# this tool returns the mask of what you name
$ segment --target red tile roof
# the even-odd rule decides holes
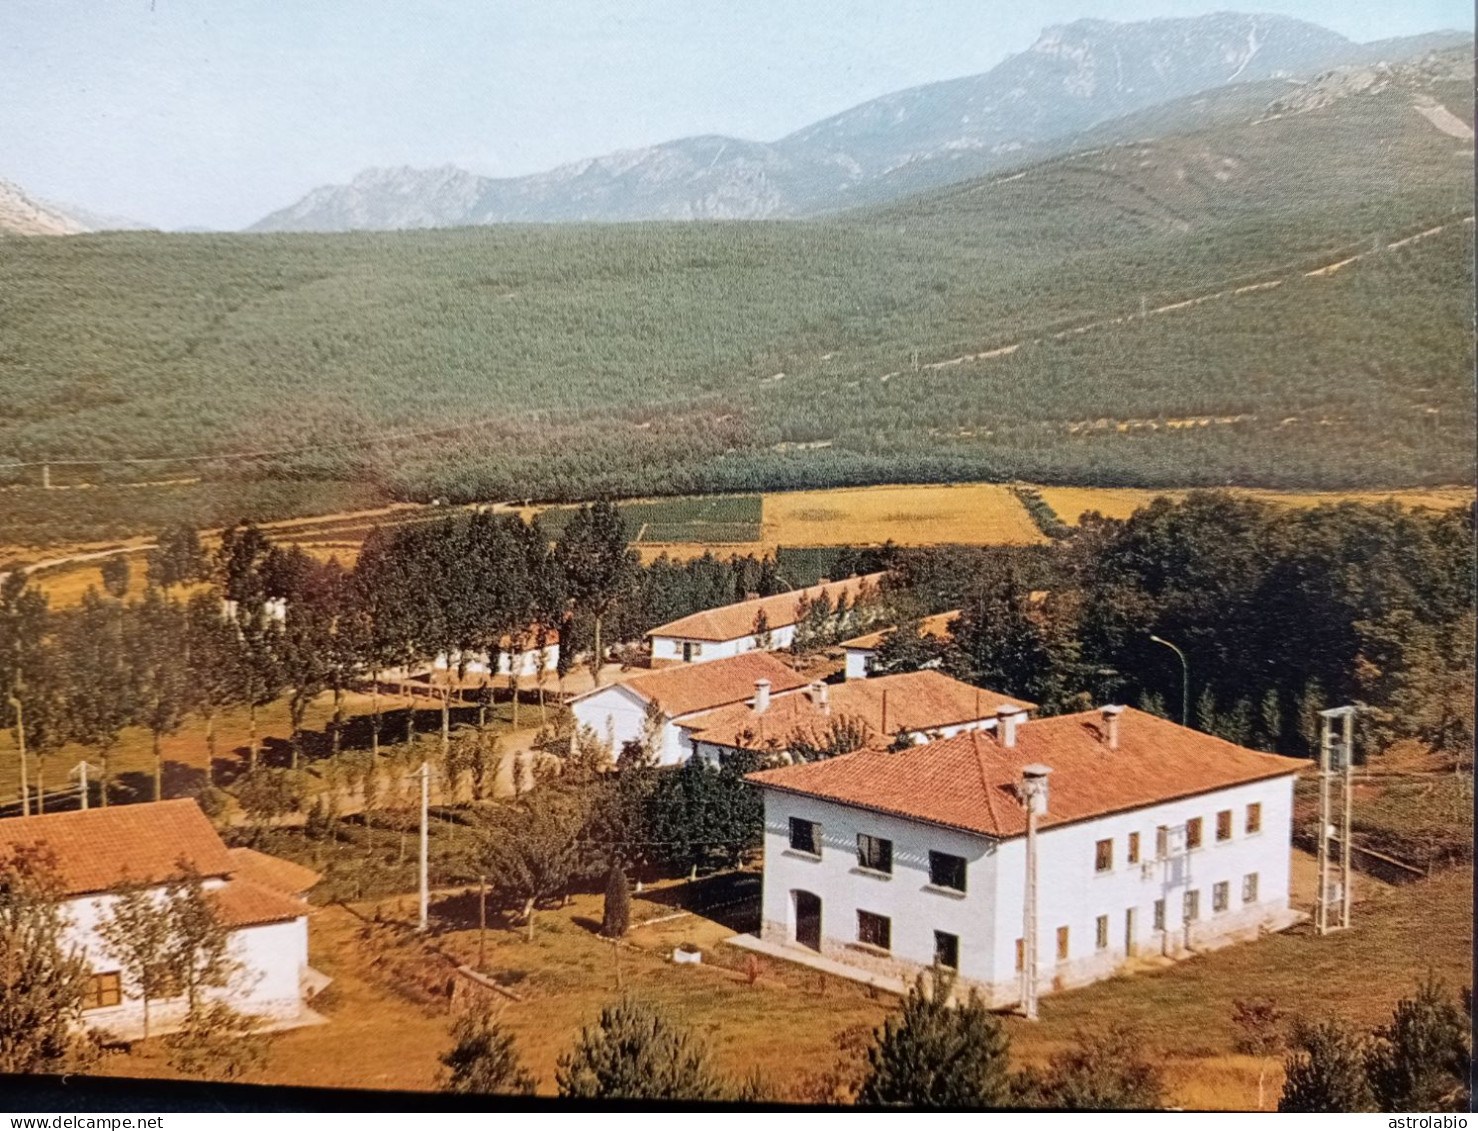
[[[1041,827],[1069,823],[1294,773],[1307,766],[1305,761],[1252,751],[1127,707],[1120,716],[1118,749],[1109,749],[1103,741],[1102,716],[1097,711],[1033,720],[1018,726],[1016,746],[1006,749],[992,733],[973,732],[895,752],[867,749],[824,761],[781,767],[747,775],[757,785],[847,804],[999,838],[1023,835],[1026,820],[1016,790],[1024,766],[1039,762],[1051,768],[1048,809]]]
[[[923,618],[921,622],[921,631],[924,636],[940,640],[948,640],[952,637],[948,626],[960,616],[960,610],[953,610]],[[873,650],[878,647],[885,636],[895,630],[895,625],[845,641],[840,646],[849,649]]]
[[[797,606],[803,597],[813,602],[825,593],[834,605],[843,594],[853,602],[864,587],[876,588],[885,573],[875,573],[701,611],[653,629],[646,635],[713,641],[725,641],[747,637],[752,633],[758,615],[762,610],[772,630],[795,624]]]
[[[321,875],[305,866],[246,847],[228,848],[233,880],[244,880],[293,895],[304,894],[322,880]]]
[[[209,894],[219,920],[225,927],[238,928],[291,920],[311,914],[315,910],[303,901],[276,889],[242,879],[235,879]]]
[[[690,664],[647,672],[624,679],[617,685],[626,687],[647,701],[655,701],[670,718],[740,702],[753,696],[757,679],[769,679],[773,695],[806,686],[808,681],[769,652],[750,652],[726,659]],[[581,701],[608,688],[598,688],[575,698]]]
[[[124,883],[161,883],[180,875],[179,861],[183,858],[203,876],[225,876],[234,869],[226,847],[194,800],[183,799],[0,820],[0,854],[23,846],[47,845],[57,857],[58,879],[65,895],[75,896],[110,890]]]
[[[891,736],[901,732],[925,731],[995,716],[998,706],[1007,705],[1030,711],[1035,705],[955,680],[933,669],[850,681],[825,687],[826,706],[821,706],[819,689],[773,698],[768,709],[758,715],[747,701],[692,717],[682,723],[700,741],[746,749],[782,748],[798,733],[814,739],[823,736],[835,719],[850,718],[862,720],[873,734]]]

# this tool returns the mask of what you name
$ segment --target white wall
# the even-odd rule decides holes
[[[588,725],[610,748],[613,756],[618,755],[625,742],[642,740],[646,721],[646,701],[623,685],[613,684],[575,701],[572,706],[577,728]],[[693,753],[691,738],[671,718],[662,727],[656,759],[658,764],[671,765],[686,761]]]
[[[845,678],[849,680],[867,678],[870,674],[870,665],[876,651],[875,649],[847,648],[845,652]]]
[[[238,929],[231,932],[230,957],[242,967],[229,987],[206,990],[207,996],[221,998],[243,1013],[274,1017],[292,1017],[301,1009],[301,976],[308,963],[307,915],[293,920]],[[117,897],[105,895],[79,898],[67,903],[68,943],[80,950],[92,973],[121,971],[121,964],[97,933],[97,925],[109,912]],[[84,1012],[83,1023],[128,1039],[142,1035],[144,1010],[136,985],[125,975],[122,979],[123,1000],[119,1006]],[[188,1002],[182,997],[149,1002],[150,1034],[157,1035],[170,1031],[183,1021]],[[206,882],[207,891],[221,887],[219,879]]]
[[[757,638],[752,634],[723,641],[701,640],[670,636],[652,636],[652,661],[657,662],[683,662],[683,643],[690,643],[695,651],[691,662],[698,663],[727,658],[744,653],[760,650]],[[770,651],[788,649],[794,641],[795,625],[789,625],[771,629]]]
[[[1187,940],[1193,950],[1208,949],[1289,925],[1294,917],[1288,908],[1292,778],[1286,777],[1044,831],[1039,840],[1038,905],[1038,964],[1040,993],[1113,975],[1127,959],[1125,912],[1135,909],[1137,953],[1184,955]],[[807,890],[822,898],[823,955],[866,968],[907,976],[933,963],[935,929],[959,935],[961,978],[979,987],[992,1006],[1010,1005],[1020,998],[1015,941],[1023,935],[1025,842],[1021,837],[1001,841],[765,788],[763,934],[774,941],[794,943],[793,890]],[[1196,815],[1203,819],[1202,848],[1155,864],[1157,826],[1179,827]],[[967,858],[967,893],[963,896],[937,891],[928,885],[929,849]],[[885,880],[857,868],[856,834],[860,832],[893,840],[893,876]],[[856,945],[858,908],[892,918],[892,954],[883,956]],[[789,849],[789,817],[821,821],[825,843],[820,861]],[[1200,919],[1187,931],[1182,920],[1183,894],[1190,889],[1200,890]],[[1096,842],[1114,840],[1113,869],[1096,873]],[[1216,814],[1227,808],[1234,814],[1230,841],[1216,841]],[[1244,833],[1247,804],[1262,804],[1262,831]],[[1228,882],[1229,909],[1213,912],[1213,884]],[[1258,873],[1257,902],[1242,904],[1243,876]],[[1068,961],[1056,959],[1057,927],[1069,927]],[[1141,864],[1127,864],[1127,837],[1139,831]],[[1154,932],[1154,902],[1165,899],[1167,933]],[[1096,947],[1096,919],[1109,916],[1108,947]]]
[[[559,654],[559,644],[552,644],[542,649],[532,648],[513,654],[506,650],[498,653],[496,675],[510,675],[516,662],[520,677],[535,677],[541,672],[550,673],[557,670]],[[490,663],[488,653],[479,653],[469,656],[465,671],[470,675],[490,674]],[[455,665],[455,654],[450,658],[444,653],[437,656],[433,663],[435,670],[445,670]]]
[[[822,902],[822,954],[874,970],[907,975],[934,962],[935,929],[960,937],[960,975],[972,981],[987,981],[994,966],[991,923],[997,846],[988,838],[854,808],[766,789],[762,932],[776,942],[793,942],[795,935],[793,892],[798,889],[818,894]],[[930,849],[966,858],[967,878],[965,895],[932,887],[929,882]],[[892,956],[880,955],[857,944],[857,911],[861,909],[892,918]],[[893,840],[893,872],[884,878],[857,867],[857,834],[863,833]],[[789,848],[789,817],[819,821],[823,828],[823,846],[820,861]]]
[[[1081,984],[1112,973],[1127,958],[1126,911],[1135,909],[1138,954],[1179,954],[1187,937],[1182,914],[1185,891],[1200,891],[1200,918],[1189,934],[1191,947],[1216,946],[1224,937],[1257,929],[1287,911],[1289,884],[1292,777],[1283,777],[1054,829],[1047,826],[1039,836],[1038,908],[1039,984],[1045,992],[1057,980],[1063,985]],[[997,898],[1004,911],[996,926],[994,981],[1015,979],[1015,940],[1022,936],[1025,877],[1025,840],[1017,838],[1002,843]],[[1155,864],[1157,827],[1164,825],[1178,831],[1191,818],[1202,817],[1202,847],[1186,854],[1182,836],[1172,833],[1170,860]],[[1113,839],[1113,869],[1105,874],[1095,872],[1095,842]],[[1243,831],[1247,804],[1262,803],[1262,831],[1250,836]],[[1243,908],[1242,877],[1258,873],[1258,900],[1254,906]],[[1229,912],[1212,912],[1213,884],[1229,883]],[[1232,839],[1216,841],[1216,813],[1232,810]],[[1056,932],[1061,925],[1069,927],[1069,955],[1066,965],[1056,959]],[[1096,946],[1096,920],[1101,914],[1109,917],[1109,946],[1101,952]],[[1127,863],[1128,833],[1140,832],[1140,865]],[[1167,933],[1153,931],[1155,900],[1165,899]]]

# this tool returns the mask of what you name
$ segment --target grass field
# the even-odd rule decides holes
[[[1017,1063],[1039,1063],[1072,1040],[1075,1031],[1123,1020],[1140,1027],[1151,1054],[1164,1068],[1176,1107],[1245,1110],[1255,1106],[1257,1063],[1233,1051],[1232,1002],[1263,995],[1290,1013],[1338,1015],[1364,1027],[1378,1024],[1429,969],[1455,991],[1470,983],[1473,870],[1460,867],[1406,887],[1359,886],[1353,930],[1320,939],[1306,926],[1166,967],[1043,998],[1040,1024],[1005,1018]],[[888,995],[771,959],[760,959],[758,979],[750,985],[742,952],[721,945],[743,923],[693,915],[635,929],[623,950],[619,980],[611,946],[597,937],[601,897],[584,893],[564,909],[541,912],[533,943],[500,914],[489,931],[488,969],[514,985],[523,1001],[504,1003],[501,1016],[545,1093],[553,1091],[555,1062],[605,1005],[625,991],[660,1005],[704,1037],[719,1068],[738,1077],[757,1069],[783,1099],[802,1100],[814,1095],[815,1080],[878,1024],[894,1004]],[[449,1046],[446,1007],[414,1001],[396,988],[393,975],[363,951],[361,919],[341,907],[323,908],[311,927],[312,962],[336,981],[316,1005],[330,1023],[282,1035],[260,1082],[419,1089],[434,1087],[438,1055]],[[436,946],[463,961],[473,958],[477,935],[468,919],[473,900],[437,900],[435,910],[451,918],[435,936]],[[158,1049],[141,1044],[133,1054],[103,1062],[110,1075],[169,1075]],[[636,921],[671,910],[661,888],[633,901]],[[705,951],[703,965],[676,967],[665,960],[671,948],[684,941]],[[411,917],[414,899],[379,904],[382,914]],[[1275,1100],[1282,1083],[1277,1065],[1269,1073],[1268,1096]],[[1308,878],[1312,862],[1296,854],[1296,874]]]
[[[790,492],[766,495],[764,510],[765,541],[773,544],[807,546],[879,544],[890,540],[900,545],[921,545],[945,542],[980,544],[1023,545],[1045,541],[1018,500],[1001,484],[962,484],[937,486],[886,486],[841,490]]]
[[[1343,502],[1374,503],[1394,501],[1403,506],[1445,509],[1473,505],[1475,494],[1472,487],[1436,487],[1424,489],[1399,489],[1388,491],[1359,490],[1344,492],[1285,492],[1240,488],[1235,489],[1238,494],[1277,504],[1298,507],[1310,507]],[[1041,495],[1065,523],[1076,526],[1083,513],[1096,510],[1107,517],[1126,519],[1137,509],[1162,496],[1178,499],[1186,495],[1185,491],[1124,488],[1087,488],[1054,486],[1041,488]]]

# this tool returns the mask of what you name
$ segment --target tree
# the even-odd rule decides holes
[[[913,618],[884,633],[871,661],[871,673],[881,675],[917,671],[940,663],[946,650],[946,643],[938,638],[924,633],[921,618]]]
[[[160,533],[154,549],[146,556],[148,584],[167,590],[177,585],[185,585],[205,580],[208,572],[206,558],[197,532],[194,527],[182,523],[170,526]],[[234,571],[250,568],[254,561],[254,554],[266,541],[254,527],[248,526],[243,532],[234,527],[223,536],[222,552],[231,572],[227,580],[228,598],[241,600],[242,587],[233,583],[239,580]]]
[[[1237,1052],[1258,1059],[1258,1092],[1257,1109],[1264,1110],[1266,1073],[1269,1062],[1283,1054],[1287,1046],[1286,1017],[1271,1001],[1263,999],[1233,1001],[1232,1021],[1237,1032],[1234,1046]]]
[[[1113,1022],[1101,1032],[1078,1032],[1074,1045],[1050,1058],[1046,1073],[1041,1078],[1026,1073],[1023,1095],[1032,1105],[1061,1110],[1152,1110],[1164,1107],[1164,1085],[1160,1068],[1148,1059],[1143,1038],[1133,1027]]]
[[[130,582],[130,570],[127,557],[118,553],[104,559],[100,568],[102,584],[105,592],[116,600],[122,600],[127,596]]]
[[[262,1024],[257,1018],[238,1012],[222,1001],[210,1001],[188,1011],[180,1029],[166,1036],[163,1042],[169,1053],[168,1064],[180,1072],[213,1080],[236,1080],[265,1066],[270,1053],[272,1037],[259,1031]]]
[[[625,522],[614,505],[603,500],[577,510],[566,525],[554,553],[565,579],[566,590],[578,610],[586,611],[593,619],[592,673],[598,684],[603,660],[602,623],[632,580],[638,557],[629,548]]]
[[[1292,1043],[1296,1051],[1285,1061],[1285,1083],[1278,1105],[1279,1112],[1367,1112],[1375,1109],[1375,1099],[1367,1079],[1365,1042],[1339,1022],[1327,1020],[1319,1022],[1301,1021],[1295,1025]]]
[[[187,617],[191,679],[189,690],[189,705],[205,722],[205,738],[207,753],[207,784],[214,784],[214,768],[217,752],[216,719],[222,710],[247,701],[251,695],[251,661],[245,637],[236,623],[224,616],[217,599],[209,593],[198,593],[191,597],[187,606]]]
[[[481,871],[493,878],[494,887],[501,895],[521,902],[529,939],[533,938],[537,903],[565,891],[581,865],[578,837],[587,815],[586,799],[572,792],[546,787],[531,792],[519,800],[498,806],[484,813],[476,847]]]
[[[818,761],[859,750],[873,738],[872,728],[863,717],[840,713],[830,720],[822,731],[798,729],[784,742],[785,750],[796,763]]]
[[[987,578],[963,603],[960,615],[950,626],[952,641],[944,662],[945,670],[962,680],[1051,708],[1058,706],[1068,695],[1067,675],[1076,665],[1077,648],[1064,607],[1067,599],[1052,597],[1038,605],[1022,577],[1012,569]]]
[[[597,1027],[583,1028],[575,1047],[559,1058],[556,1076],[560,1096],[572,1098],[686,1101],[710,1101],[724,1098],[724,1084],[709,1065],[706,1049],[687,1031],[652,1006],[627,998],[603,1009]]]
[[[202,1008],[202,990],[226,987],[242,968],[229,954],[230,935],[218,917],[198,871],[186,861],[180,860],[180,874],[164,888],[162,915],[168,927],[168,940],[163,960],[174,984],[184,991],[189,1012],[194,1013]]]
[[[178,730],[188,709],[191,694],[187,627],[182,607],[151,587],[141,602],[131,607],[126,624],[125,646],[133,679],[132,697],[137,713],[137,720],[151,732],[154,766],[154,801],[162,799],[162,738]]]
[[[282,657],[283,647],[283,628],[274,618],[264,615],[259,605],[255,610],[238,608],[234,624],[240,634],[244,652],[243,693],[248,710],[249,751],[248,758],[248,773],[257,771],[261,747],[258,729],[258,711],[276,701],[281,693],[284,682]]]
[[[24,571],[13,569],[0,578],[0,710],[15,736],[23,816],[30,813],[30,784],[28,778],[28,716],[35,716],[37,706],[53,693],[44,662],[43,644],[47,633],[49,617],[46,596],[29,586]]]
[[[117,889],[109,905],[99,918],[96,929],[98,936],[142,1001],[144,1039],[149,1037],[151,1003],[177,984],[168,962],[173,941],[170,918],[155,892],[155,885],[131,881]]]
[[[87,1060],[89,1044],[78,1038],[82,1023],[82,1006],[90,972],[80,954],[66,946],[67,921],[55,876],[56,859],[48,850],[25,847],[0,856],[0,1073],[27,1074],[74,1070]]]
[[[768,616],[762,606],[757,612],[752,627],[752,635],[754,636],[756,649],[763,651],[769,651],[773,649],[773,635]]]
[[[1367,1075],[1380,1111],[1468,1111],[1468,1077],[1471,1059],[1469,1019],[1436,978],[1431,975],[1419,985],[1415,997],[1400,1000],[1389,1023],[1378,1030],[1367,1058]]]
[[[985,1108],[1005,1105],[1010,1100],[1009,1038],[972,989],[964,1003],[950,1002],[955,980],[937,969],[932,976],[932,989],[922,974],[915,982],[898,1012],[886,1018],[868,1053],[868,1070],[857,1099],[860,1104],[933,1108]]]
[[[630,885],[619,857],[615,857],[609,868],[604,898],[601,934],[607,938],[620,939],[625,935],[630,923],[631,905]]]
[[[105,808],[109,801],[112,753],[122,730],[137,714],[133,697],[136,687],[128,646],[127,611],[119,602],[104,601],[90,588],[83,596],[80,606],[59,616],[57,637],[61,662],[61,685],[70,738],[95,750],[101,765],[100,802]]]
[[[214,561],[215,573],[224,598],[232,604],[237,615],[248,614],[255,615],[261,608],[266,596],[261,575],[261,567],[271,548],[271,543],[258,527],[251,523],[232,526],[224,531]]]
[[[463,1013],[452,1025],[453,1047],[439,1058],[445,1070],[439,1081],[441,1089],[448,1092],[466,1094],[531,1095],[535,1089],[535,1080],[523,1065],[511,1035],[504,1030],[489,1010],[479,1009]]]

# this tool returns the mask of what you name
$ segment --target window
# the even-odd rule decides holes
[[[1106,914],[1096,918],[1096,928],[1095,945],[1097,950],[1106,950],[1109,944],[1109,918]]]
[[[892,840],[876,837],[866,834],[857,834],[857,854],[858,866],[865,869],[890,874],[892,870]]]
[[[1258,873],[1244,875],[1242,885],[1242,903],[1255,903],[1258,898]]]
[[[1140,862],[1140,836],[1139,832],[1132,832],[1128,834],[1127,861],[1131,866]]]
[[[1165,930],[1166,924],[1166,904],[1164,899],[1159,899],[1154,902],[1153,917],[1153,929],[1159,931]]]
[[[1189,890],[1184,893],[1183,904],[1183,917],[1186,922],[1193,922],[1198,920],[1200,907],[1199,898],[1199,890]]]
[[[793,850],[816,856],[821,856],[821,826],[815,822],[799,818],[792,817],[789,822],[790,832],[790,846]]]
[[[1203,818],[1198,817],[1188,819],[1185,827],[1186,847],[1188,851],[1199,848],[1202,843]]]
[[[1253,834],[1261,831],[1261,803],[1249,803],[1246,810],[1245,828],[1246,834]]]
[[[684,642],[682,645],[682,657],[685,662],[691,662],[695,659],[701,656],[702,648],[701,644],[690,642]]]
[[[966,891],[966,858],[930,850],[929,856],[931,884],[938,887],[961,892]]]
[[[1166,826],[1159,826],[1156,831],[1156,858],[1159,860],[1167,859],[1169,855],[1169,828]]]
[[[1216,820],[1216,838],[1218,842],[1231,840],[1232,834],[1232,810],[1219,811]]]
[[[858,910],[858,942],[864,945],[875,947],[886,951],[891,949],[891,921],[888,917],[865,911]]]
[[[1096,842],[1095,851],[1095,871],[1101,873],[1111,871],[1113,866],[1113,839],[1104,839]]]
[[[82,1009],[86,1011],[112,1007],[120,1004],[122,999],[121,990],[121,972],[108,972],[90,975],[82,998]]]
[[[1024,939],[1017,938],[1015,944],[1015,969],[1019,972],[1024,969]]]
[[[1057,928],[1056,942],[1057,940],[1057,957],[1059,961],[1064,961],[1068,958],[1069,950],[1069,928],[1065,926]]]
[[[1229,882],[1224,881],[1213,884],[1213,912],[1218,913],[1227,911],[1229,907]]]
[[[935,961],[942,967],[946,969],[958,969],[959,939],[955,934],[935,930],[934,934],[935,946]]]

